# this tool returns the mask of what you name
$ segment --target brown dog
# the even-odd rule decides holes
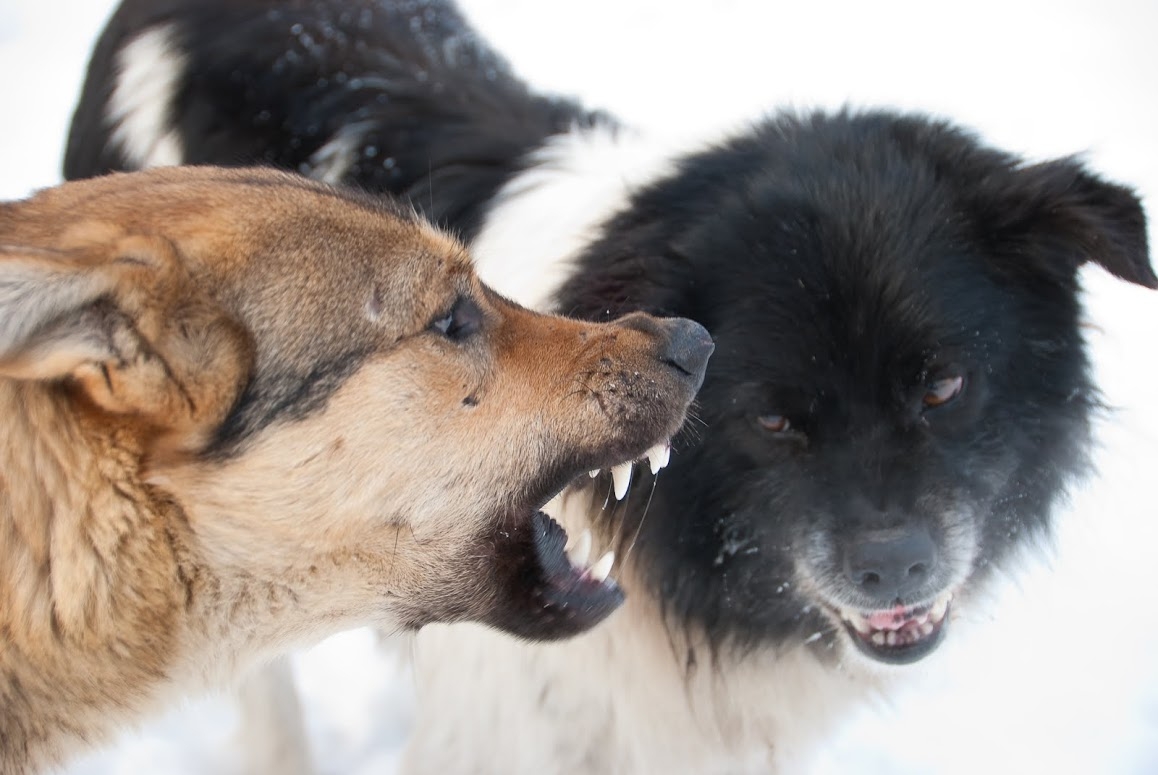
[[[603,562],[595,570],[564,555],[565,534],[538,509],[573,478],[643,456],[675,432],[700,382],[712,344],[696,323],[634,315],[604,326],[532,314],[481,286],[461,245],[391,204],[272,171],[183,168],[108,177],[49,189],[24,202],[0,205],[0,554],[0,772],[21,773],[52,764],[81,744],[95,742],[179,692],[218,683],[277,651],[360,623],[411,629],[433,621],[476,620],[531,638],[563,637],[586,629],[604,618],[622,599]]]

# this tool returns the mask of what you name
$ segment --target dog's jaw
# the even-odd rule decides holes
[[[945,636],[953,594],[946,591],[929,604],[910,606],[897,606],[892,609],[864,612],[846,608],[839,609],[837,613],[850,640],[862,654],[878,662],[895,665],[911,664],[925,658],[938,648]]]
[[[505,590],[483,622],[521,637],[538,640],[554,640],[579,634],[602,622],[624,602],[624,593],[610,575],[615,561],[614,551],[608,550],[591,564],[591,534],[587,529],[571,540],[564,528],[543,510],[551,508],[552,496],[534,509],[528,519],[513,517],[504,519],[493,540],[499,584],[495,585]],[[634,465],[646,463],[655,474],[670,460],[670,441],[665,439],[650,446],[637,460],[609,464],[616,499],[625,498]],[[600,474],[600,467],[585,474],[563,476],[562,480],[581,483]],[[560,488],[550,488],[553,497]]]
[[[567,534],[559,524],[542,511],[536,511],[528,522],[516,528],[500,530],[503,540],[495,554],[506,589],[484,622],[520,637],[536,640],[552,640],[571,636],[587,630],[602,621],[622,604],[625,597],[616,582],[608,577],[610,563],[601,562],[599,568],[586,567],[571,560],[566,551]]]

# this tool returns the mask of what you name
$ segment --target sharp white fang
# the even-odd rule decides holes
[[[569,559],[573,565],[579,568],[585,568],[587,565],[592,545],[592,537],[590,531],[585,529],[575,541],[574,545],[566,550]]]
[[[871,632],[871,628],[867,620],[863,616],[856,612],[844,610],[841,616],[855,628],[859,632],[866,635]]]
[[[946,595],[935,602],[930,611],[930,621],[936,622],[940,620],[944,617],[948,606],[951,599],[951,595]]]
[[[625,496],[629,487],[632,475],[632,463],[628,462],[612,467],[612,473],[615,496],[617,500],[622,500]]]
[[[592,566],[589,572],[591,578],[596,581],[601,583],[606,580],[612,568],[614,561],[614,551],[608,551]]]
[[[670,459],[670,446],[667,442],[663,442],[649,449],[646,455],[653,475],[666,466]]]
[[[589,472],[589,476],[590,478],[594,478],[598,477],[600,473],[600,469],[594,469],[590,471]]]

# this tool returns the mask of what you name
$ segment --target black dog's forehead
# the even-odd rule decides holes
[[[764,374],[772,380],[804,388],[839,379],[851,379],[863,384],[919,380],[924,372],[960,358],[976,358],[986,347],[986,341],[1015,327],[1003,290],[987,272],[983,246],[973,244],[949,220],[928,218],[921,201],[855,199],[851,196],[840,206],[826,206],[814,199],[786,197],[778,190],[764,220],[747,219],[726,232],[736,244],[721,247],[720,254],[747,256],[744,269],[704,266],[714,299],[724,299],[708,324],[717,340],[716,367],[731,360],[737,369]],[[705,255],[716,253],[705,246],[696,246]],[[717,242],[723,230],[713,230]]]

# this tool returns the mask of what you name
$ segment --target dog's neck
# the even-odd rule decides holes
[[[202,552],[189,552],[181,565],[188,591],[184,640],[172,678],[185,689],[220,687],[235,682],[243,673],[291,649],[313,645],[328,634],[374,622],[386,630],[395,622],[386,604],[390,594],[383,592],[383,604],[373,611],[366,608],[364,589],[374,582],[376,557],[361,557],[356,553],[310,557],[304,549],[302,562],[275,568],[223,566],[206,563]]]
[[[19,772],[48,764],[46,751],[58,751],[63,741],[52,739],[62,729],[99,729],[109,707],[146,704],[156,683],[166,674],[181,637],[185,594],[179,575],[172,506],[156,500],[139,478],[140,451],[132,434],[101,425],[100,417],[77,413],[65,386],[0,381],[0,415],[6,418],[5,442],[0,453],[0,534],[5,553],[0,572],[0,658],[0,771]]]
[[[132,428],[80,410],[66,388],[0,380],[0,413],[7,421],[0,457],[0,601],[0,773],[35,772],[53,764],[83,741],[68,739],[70,729],[84,730],[84,744],[94,743],[94,729],[110,734],[164,705],[178,685],[188,691],[232,681],[248,666],[291,644],[307,642],[320,625],[309,617],[318,610],[305,592],[305,574],[313,574],[308,588],[356,588],[357,563],[301,569],[301,586],[291,573],[261,574],[250,569],[211,567],[185,511],[172,497],[142,478],[143,448]],[[333,583],[317,584],[329,574]]]

